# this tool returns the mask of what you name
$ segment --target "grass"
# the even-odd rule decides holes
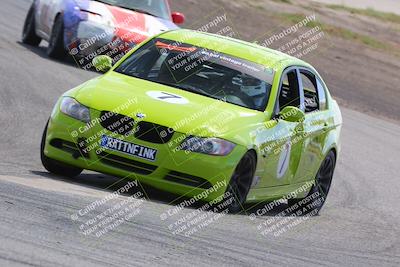
[[[259,1],[247,0],[243,1],[251,7],[259,10],[267,11],[266,10],[266,8],[264,3],[260,3]]]
[[[371,8],[363,9],[361,9],[349,7],[342,5],[327,5],[327,7],[332,9],[339,10],[343,10],[353,14],[357,14],[375,18],[383,21],[387,21],[395,23],[400,23],[400,15],[399,15],[392,13],[378,11]]]
[[[347,29],[323,23],[319,21],[310,21],[305,27],[312,28],[318,26],[325,32],[333,36],[339,37],[344,39],[358,42],[366,45],[373,48],[382,49],[390,49],[390,46],[383,42],[379,40],[369,36],[362,34],[357,33]],[[295,24],[301,21],[306,17],[304,14],[294,13],[280,13],[278,16],[285,19],[291,23]]]
[[[260,9],[265,11],[267,10],[267,6],[265,2],[263,2],[255,0],[246,0],[243,2],[245,2],[250,6],[254,8]],[[271,1],[279,3],[292,4],[291,0],[271,0]]]
[[[300,22],[306,18],[306,15],[298,13],[282,13],[278,14],[279,17],[288,21],[293,24],[299,23]],[[320,26],[322,29],[322,23],[318,21],[310,21],[306,26],[310,28],[315,28],[313,27]]]
[[[289,0],[273,0],[271,1],[278,2],[279,2],[291,4],[292,2]]]

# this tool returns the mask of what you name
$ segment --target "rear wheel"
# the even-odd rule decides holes
[[[62,176],[70,177],[74,177],[80,174],[83,170],[83,169],[71,166],[68,165],[55,160],[48,157],[44,154],[45,142],[47,133],[48,123],[47,121],[47,123],[43,133],[41,143],[40,153],[42,165],[43,165],[45,169],[51,173]]]
[[[64,26],[63,19],[62,15],[58,15],[55,20],[52,30],[47,50],[47,55],[52,58],[59,59],[63,59],[66,55],[66,51],[64,47]]]
[[[24,24],[22,35],[22,42],[33,46],[38,46],[41,41],[40,37],[36,35],[35,26],[35,19],[34,4],[32,4],[27,14]]]
[[[237,213],[243,210],[243,206],[246,200],[248,193],[250,189],[256,166],[256,157],[253,152],[249,151],[243,157],[240,161],[235,170],[232,176],[227,190],[225,194],[224,202],[231,203],[226,207],[230,213]]]
[[[289,199],[288,202],[289,206],[297,205],[298,206],[297,210],[304,210],[301,215],[309,214],[313,211],[313,215],[317,215],[320,211],[325,203],[331,186],[332,180],[336,162],[336,157],[334,152],[330,151],[322,163],[318,172],[315,179],[315,183],[305,198],[301,199]]]

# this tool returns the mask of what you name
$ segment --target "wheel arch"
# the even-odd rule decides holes
[[[331,150],[334,154],[335,156],[335,159],[337,159],[337,148],[335,147],[331,147],[331,148],[328,152],[328,154]]]
[[[251,178],[250,185],[250,191],[252,186],[254,184],[254,180],[257,175],[257,171],[259,167],[259,163],[260,164],[258,160],[259,158],[259,153],[257,153],[257,150],[253,148],[249,148],[244,155],[247,153],[249,153],[253,154],[255,160],[254,165],[254,172]]]
[[[257,151],[253,148],[249,149],[245,152],[248,153],[253,153],[255,157],[255,161],[257,162],[255,162],[257,165],[258,159],[258,155]]]
[[[58,17],[63,15],[64,14],[63,11],[58,11],[54,16],[53,22],[53,26]]]
[[[56,21],[61,14],[62,16],[62,11],[58,11],[54,14],[53,19],[51,22],[51,26],[49,34],[49,39],[51,35]]]
[[[331,152],[335,153],[334,154],[335,160],[335,167],[338,159],[338,149],[336,145],[333,145],[331,146],[322,154],[322,158],[319,164],[319,166],[322,164],[325,159],[329,154]]]

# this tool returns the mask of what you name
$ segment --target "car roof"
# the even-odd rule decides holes
[[[304,61],[286,54],[279,51],[264,47],[257,44],[244,41],[224,36],[203,32],[184,29],[179,29],[166,32],[159,35],[158,38],[166,39],[184,43],[201,47],[247,60],[258,63],[265,66],[276,70],[280,68],[285,68],[288,66],[297,65],[312,68],[312,66]]]

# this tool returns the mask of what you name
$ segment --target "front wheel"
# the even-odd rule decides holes
[[[288,202],[289,206],[293,206],[297,205],[297,210],[301,210],[303,215],[309,214],[316,215],[319,213],[326,201],[331,185],[336,162],[336,157],[333,151],[330,151],[322,163],[319,169],[315,179],[315,183],[312,187],[310,191],[305,198],[301,199],[289,199]]]
[[[71,177],[71,178],[79,175],[83,170],[83,169],[71,166],[68,165],[47,157],[44,152],[46,138],[48,125],[49,121],[47,123],[42,136],[40,151],[41,162],[45,169],[51,173],[58,175],[67,177]]]
[[[63,19],[62,15],[58,15],[55,20],[52,30],[47,51],[47,55],[51,58],[57,59],[61,59],[65,57],[66,55],[66,51],[64,47],[64,26]]]
[[[230,213],[237,213],[244,210],[243,206],[245,202],[252,183],[253,177],[255,173],[256,165],[256,157],[253,152],[249,151],[243,157],[238,164],[232,176],[229,184],[227,190],[224,195],[224,202],[228,204],[227,208]]]
[[[34,4],[32,4],[27,14],[24,24],[22,35],[22,42],[26,44],[34,46],[38,46],[41,41],[40,37],[36,35],[35,26],[35,19]]]

